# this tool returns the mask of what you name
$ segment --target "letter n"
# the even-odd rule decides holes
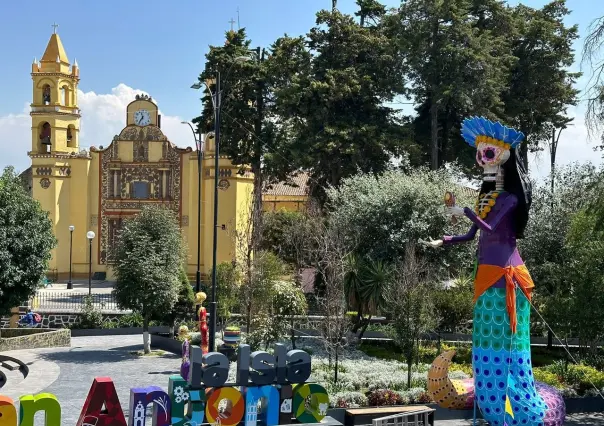
[[[31,395],[23,396],[20,399],[20,407],[19,426],[34,426],[34,416],[39,411],[45,411],[45,426],[61,426],[61,407],[55,395],[48,393],[42,393],[35,396]]]
[[[146,388],[131,388],[130,393],[129,419],[128,426],[145,426],[145,414],[147,405],[153,404],[153,415],[152,426],[169,426],[171,422],[171,407],[170,398],[167,393],[157,386],[151,386]]]
[[[126,426],[126,420],[112,379],[108,377],[97,377],[94,380],[82,409],[80,416],[75,426],[93,425],[100,426]]]

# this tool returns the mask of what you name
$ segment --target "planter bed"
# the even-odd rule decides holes
[[[169,333],[154,332],[150,334],[151,340],[150,344],[153,349],[157,349],[172,353],[181,357],[182,353],[182,342],[175,339],[171,337]]]

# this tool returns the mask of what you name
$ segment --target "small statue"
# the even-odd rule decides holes
[[[183,379],[188,380],[188,378],[190,367],[190,343],[188,339],[184,339],[182,346],[182,358],[180,370],[180,374]]]
[[[207,315],[207,311],[203,304],[207,297],[204,292],[200,292],[196,294],[195,304],[200,306],[198,311],[199,325],[199,330],[201,337],[201,345],[202,353],[204,354],[208,353],[208,334]]]

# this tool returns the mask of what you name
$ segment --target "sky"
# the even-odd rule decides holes
[[[331,7],[331,0],[225,0],[219,1],[195,0],[153,0],[126,2],[116,0],[73,2],[59,7],[46,0],[32,0],[17,2],[0,1],[0,40],[4,40],[0,63],[0,170],[10,164],[22,172],[30,163],[27,153],[31,146],[31,129],[29,113],[32,94],[31,63],[42,56],[55,23],[70,61],[77,59],[80,69],[79,106],[82,111],[80,147],[108,145],[125,125],[125,107],[138,94],[149,94],[158,103],[162,116],[162,129],[171,141],[181,147],[194,146],[192,131],[180,122],[197,116],[201,107],[200,94],[189,88],[203,67],[208,46],[223,44],[225,31],[229,30],[233,21],[246,29],[255,46],[268,47],[277,38],[285,34],[296,36],[304,34],[314,25],[316,11]],[[574,125],[562,133],[558,150],[558,164],[591,161],[601,163],[601,155],[592,151],[597,141],[589,141],[584,122],[584,103],[568,111],[575,118]],[[592,20],[604,14],[604,2],[588,0],[566,0],[573,13],[566,19],[569,25],[578,24],[581,36],[585,35]],[[549,172],[547,151],[531,163],[532,174],[538,179],[544,178]],[[355,12],[355,0],[338,0],[338,7],[343,13]],[[548,2],[544,0],[523,0],[524,5],[540,7]],[[573,69],[580,70],[581,37],[575,45],[578,60]],[[583,69],[586,74],[578,83],[578,89],[585,89],[590,71]],[[397,6],[400,0],[385,0],[387,6]]]

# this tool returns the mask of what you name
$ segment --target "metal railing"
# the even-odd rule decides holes
[[[81,310],[85,305],[86,298],[91,297],[93,306],[99,309],[108,310],[119,310],[116,299],[113,294],[109,293],[105,294],[93,294],[90,296],[86,293],[78,293],[53,291],[51,292],[38,292],[32,299],[28,301],[27,306],[33,310],[47,309],[51,309],[55,310],[60,309],[71,310]]]

